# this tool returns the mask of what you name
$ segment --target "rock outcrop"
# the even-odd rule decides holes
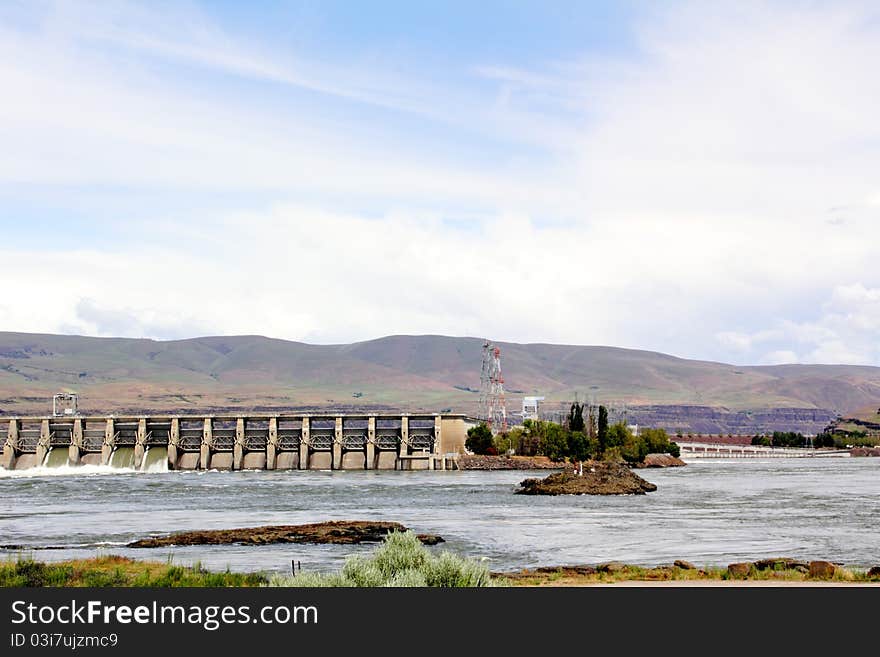
[[[880,447],[875,447],[871,448],[865,447],[859,447],[850,449],[850,455],[853,457],[880,457]]]
[[[829,579],[833,577],[837,569],[836,565],[827,561],[818,560],[809,562],[809,577],[817,579]]]
[[[640,468],[656,468],[679,467],[688,465],[684,461],[677,457],[667,454],[653,453],[655,454],[648,454],[642,463],[635,464],[633,467]]]
[[[754,564],[750,562],[740,562],[729,564],[727,570],[728,576],[732,578],[744,578],[748,577],[754,568]]]
[[[320,523],[297,525],[281,525],[219,530],[200,530],[180,532],[164,536],[147,538],[129,543],[126,547],[137,548],[150,548],[183,545],[207,545],[230,544],[257,545],[276,543],[299,543],[354,544],[372,542],[381,542],[387,534],[393,531],[407,531],[406,527],[397,522],[377,521],[329,521]],[[423,544],[432,545],[443,541],[442,537],[426,534],[417,535]]]
[[[520,488],[514,491],[519,494],[544,495],[582,494],[603,495],[642,494],[656,490],[656,486],[638,476],[625,464],[614,462],[585,462],[582,475],[569,471],[552,474],[543,479],[525,479],[520,484]]]

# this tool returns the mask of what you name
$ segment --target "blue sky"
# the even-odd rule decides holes
[[[880,230],[880,75],[880,10],[871,2],[485,2],[268,2],[262,3],[14,2],[0,4],[0,176],[0,330],[169,338],[246,332],[326,344],[403,333],[473,335],[502,340],[617,345],[735,363],[842,362],[880,365],[880,278],[875,256]]]

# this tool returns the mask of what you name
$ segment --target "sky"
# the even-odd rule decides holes
[[[256,334],[320,344],[360,341],[395,334],[444,334],[507,341],[621,346],[738,364],[833,363],[880,364],[880,6],[870,2],[527,2],[53,2],[5,0],[0,15],[0,330],[171,339],[210,335]]]

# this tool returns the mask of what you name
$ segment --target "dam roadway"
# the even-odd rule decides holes
[[[350,414],[329,412],[321,414],[127,416],[77,416],[15,417],[1,420],[8,424],[0,466],[8,470],[18,470],[41,466],[117,465],[143,471],[151,463],[172,470],[371,470],[445,469],[463,448],[466,434],[465,415],[448,414]]]

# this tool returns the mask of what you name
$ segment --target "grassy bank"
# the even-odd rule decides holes
[[[257,586],[296,587],[480,587],[502,585],[505,580],[492,577],[487,567],[479,562],[444,551],[435,554],[427,549],[416,534],[408,532],[390,532],[382,544],[369,556],[356,555],[348,557],[341,571],[334,573],[304,572],[292,576],[274,575],[267,577],[261,573],[210,572],[199,565],[184,566],[167,563],[136,560],[120,556],[107,556],[54,563],[45,563],[26,558],[0,563],[0,587],[242,587]]]
[[[880,583],[880,568],[865,570],[840,566],[826,562],[823,570],[787,558],[769,559],[721,567],[697,568],[683,561],[671,566],[646,567],[616,563],[576,566],[545,567],[509,573],[491,573],[483,563],[446,552],[433,553],[408,532],[390,534],[371,556],[350,556],[341,571],[333,573],[301,572],[293,576],[208,571],[199,565],[184,566],[167,563],[135,560],[119,556],[107,556],[47,564],[29,559],[0,562],[0,587],[243,587],[264,586],[295,587],[394,587],[583,586],[622,583],[716,583],[817,584]]]
[[[44,563],[27,558],[0,563],[0,586],[5,587],[188,587],[250,587],[264,585],[268,579],[261,573],[210,572],[197,564],[193,566],[174,565],[169,563],[136,560],[121,556],[110,555],[86,559],[65,561],[54,563]]]
[[[581,586],[627,582],[731,582],[757,581],[782,584],[795,582],[880,583],[880,574],[870,574],[866,570],[836,567],[831,575],[813,576],[802,568],[764,568],[750,567],[745,574],[733,573],[726,567],[683,568],[675,566],[643,567],[635,565],[617,565],[608,570],[589,566],[572,566],[548,567],[509,573],[496,574],[499,579],[503,577],[509,586]]]

